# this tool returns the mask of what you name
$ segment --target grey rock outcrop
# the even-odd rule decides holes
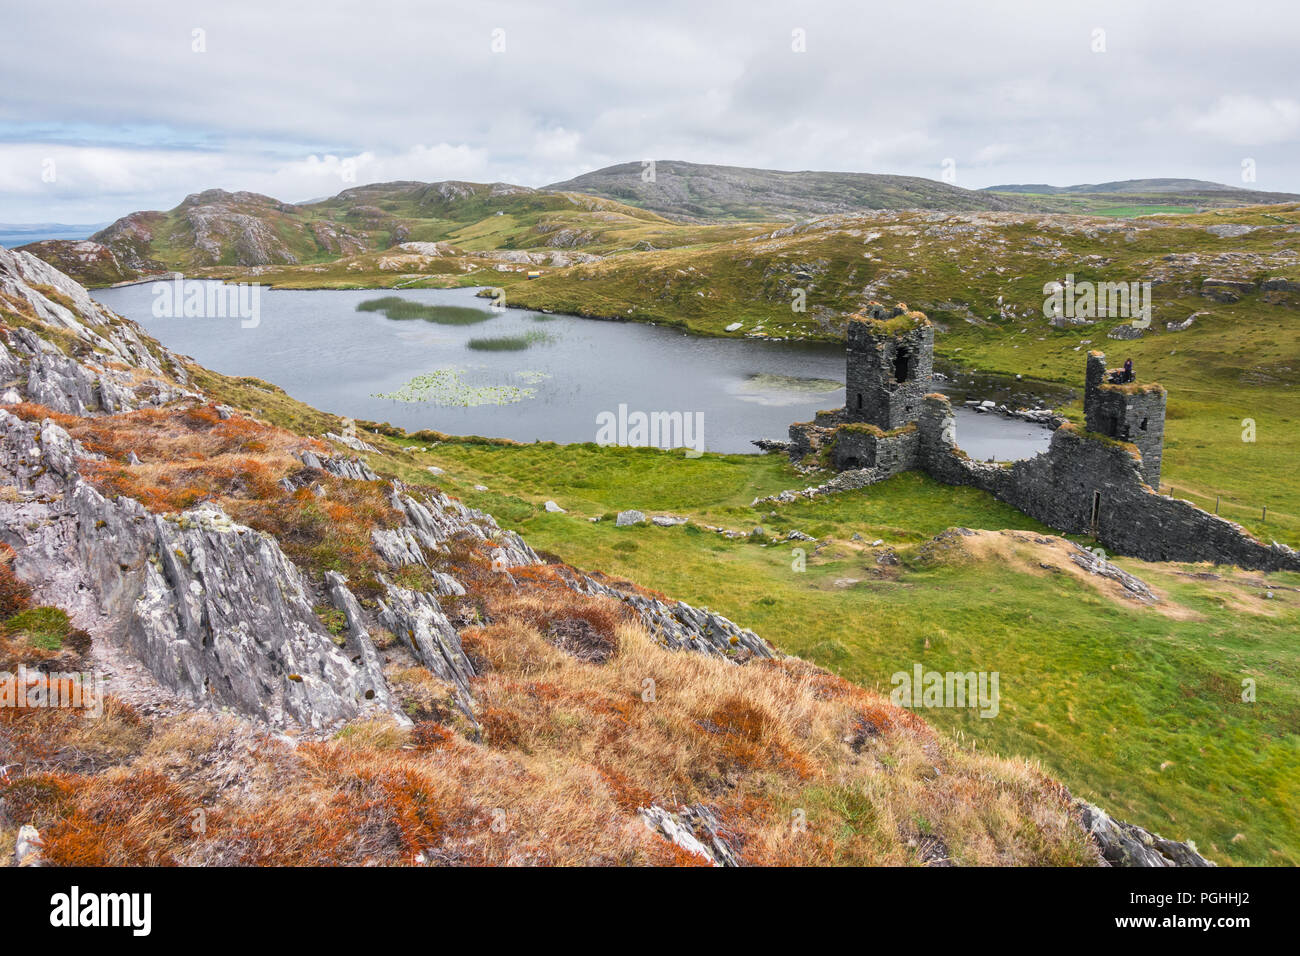
[[[1214,278],[1207,278],[1201,283],[1200,294],[1204,297],[1223,303],[1234,303],[1240,300],[1242,296],[1254,291],[1256,287],[1255,283],[1250,281]]]
[[[1246,235],[1253,231],[1256,227],[1250,225],[1234,223],[1209,225],[1205,227],[1206,231],[1220,238],[1234,238]]]
[[[337,571],[327,571],[324,576],[326,590],[335,608],[344,614],[347,624],[347,647],[356,649],[357,655],[352,661],[364,671],[373,687],[375,704],[392,711],[399,722],[406,722],[407,718],[396,709],[383,674],[383,662],[372,640],[358,601],[347,585],[347,579]]]
[[[1178,332],[1185,331],[1191,327],[1197,318],[1202,317],[1208,314],[1204,312],[1197,312],[1188,316],[1186,319],[1179,322],[1166,322],[1166,329],[1171,332]]]
[[[741,662],[753,657],[774,658],[776,653],[770,645],[751,630],[742,628],[721,615],[680,602],[669,603],[634,592],[622,590],[599,582],[586,575],[579,575],[569,583],[579,592],[617,599],[635,611],[651,636],[669,650],[687,650],[727,657]]]
[[[25,252],[13,252],[0,248],[0,296],[63,335],[71,354],[27,327],[15,326],[0,343],[0,379],[13,390],[25,393],[28,399],[64,413],[80,415],[116,412],[163,404],[181,398],[201,398],[188,387],[188,375],[178,357],[156,343],[147,342],[133,324],[125,322],[93,300],[85,289],[49,264]]]
[[[427,593],[403,588],[381,578],[387,595],[380,603],[379,622],[411,649],[418,661],[443,680],[456,687],[458,700],[469,714],[472,698],[470,680],[475,674],[473,666],[464,652],[456,629],[447,617],[436,597]]]
[[[69,495],[78,526],[77,555],[110,618],[119,621],[125,644],[159,682],[199,703],[215,703],[280,726],[289,723],[322,730],[389,702],[386,684],[376,669],[356,665],[337,647],[315,613],[301,575],[273,538],[238,524],[214,507],[199,507],[175,517],[152,515],[131,499],[108,500],[84,483],[77,483]]]
[[[1076,805],[1081,823],[1097,844],[1105,861],[1114,867],[1209,867],[1217,865],[1199,854],[1192,844],[1169,841],[1140,827],[1115,820],[1098,807],[1081,801]]]
[[[1157,603],[1159,599],[1145,582],[1111,563],[1099,554],[1092,552],[1073,542],[1068,542],[1073,551],[1070,556],[1072,561],[1092,574],[1107,578],[1118,583],[1138,601],[1149,604]]]
[[[237,524],[216,508],[202,507],[177,516],[155,515],[130,498],[108,499],[80,479],[75,462],[87,455],[58,424],[28,422],[0,409],[0,476],[17,490],[21,501],[0,506],[0,536],[17,549],[16,568],[26,581],[64,596],[62,602],[93,626],[95,638],[126,646],[160,684],[197,704],[224,707],[276,724],[322,729],[391,702],[381,674],[373,667],[355,664],[335,644],[314,611],[301,575],[273,538]]]
[[[735,867],[741,865],[735,854],[720,833],[721,828],[716,816],[708,807],[698,803],[683,807],[675,814],[657,805],[641,808],[638,812],[648,828],[670,842],[718,867]]]
[[[305,451],[296,456],[306,466],[344,479],[371,481],[379,480],[379,476],[360,458],[339,456],[327,456],[323,458],[310,451]]]

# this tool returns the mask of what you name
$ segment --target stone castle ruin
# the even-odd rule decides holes
[[[1085,418],[1087,431],[1120,441],[1131,442],[1139,450],[1145,482],[1154,489],[1159,490],[1166,398],[1165,388],[1157,384],[1139,385],[1134,382],[1124,382],[1120,376],[1107,376],[1107,366],[1104,354],[1095,351],[1088,353],[1085,392]]]
[[[843,408],[816,413],[815,421],[791,425],[787,450],[795,461],[815,461],[842,473],[820,490],[836,491],[862,487],[908,470],[920,470],[945,483],[979,488],[1063,533],[1090,534],[1111,551],[1152,560],[1225,562],[1259,570],[1300,570],[1300,553],[1275,542],[1266,546],[1236,524],[1179,499],[1159,495],[1166,395],[1162,385],[1137,383],[1122,372],[1109,373],[1103,353],[1088,353],[1084,396],[1085,427],[1068,422],[1054,430],[1048,450],[1030,459],[1003,463],[974,461],[958,448],[954,416],[948,397],[932,390],[934,329],[924,313],[875,304],[849,317],[847,328],[846,404]]]

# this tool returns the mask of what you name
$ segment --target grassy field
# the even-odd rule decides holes
[[[524,533],[532,544],[586,569],[603,570],[725,614],[779,645],[866,686],[889,692],[891,675],[920,663],[928,670],[997,671],[1001,676],[1001,712],[992,720],[961,710],[924,709],[925,719],[982,749],[1034,758],[1081,796],[1098,801],[1114,813],[1176,839],[1191,839],[1221,863],[1300,864],[1300,736],[1300,650],[1293,639],[1300,625],[1300,575],[1270,575],[1273,597],[1265,600],[1260,574],[1225,571],[1215,580],[1198,577],[1205,567],[1118,561],[1158,590],[1164,599],[1153,607],[1140,606],[1078,573],[1041,525],[984,494],[907,474],[861,492],[771,509],[750,507],[753,497],[808,483],[777,456],[715,456],[691,460],[666,452],[547,444],[513,445],[452,441],[434,445],[408,441],[384,465],[415,479],[432,463],[444,469],[443,487]],[[631,508],[691,517],[687,526],[616,528],[613,512]],[[1023,538],[988,534],[935,548],[932,538],[953,527],[1023,530]],[[695,522],[764,534],[735,540],[701,529]],[[771,542],[795,529],[816,536],[820,542]],[[1244,678],[1257,681],[1258,703],[1240,702]],[[540,506],[550,498],[569,513],[546,513]],[[795,571],[796,546],[805,550],[806,571]],[[876,562],[886,549],[899,557],[898,565]]]
[[[1194,206],[1165,204],[1136,204],[1134,205],[1125,205],[1105,206],[1092,210],[1092,214],[1096,215],[1123,218],[1134,218],[1144,216],[1162,214],[1180,214],[1197,212]]]

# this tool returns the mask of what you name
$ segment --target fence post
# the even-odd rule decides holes
[[[1261,523],[1266,523],[1267,513],[1267,507],[1265,504],[1262,511]]]
[[[1219,515],[1220,501],[1221,496],[1216,496],[1215,515]]]

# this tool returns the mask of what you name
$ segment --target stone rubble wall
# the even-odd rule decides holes
[[[1160,495],[1147,484],[1143,461],[1134,446],[1083,431],[1070,423],[1055,429],[1047,452],[1025,460],[1002,464],[973,461],[957,448],[955,420],[948,397],[935,393],[924,397],[913,434],[875,436],[838,427],[823,428],[806,424],[790,426],[792,441],[797,433],[813,453],[831,441],[831,458],[871,458],[873,466],[847,470],[818,487],[772,495],[762,501],[785,502],[863,487],[907,470],[918,469],[947,484],[979,488],[1062,533],[1095,534],[1098,541],[1111,552],[1152,561],[1205,562],[1228,564],[1261,571],[1300,570],[1300,553],[1278,542],[1266,544],[1252,537],[1242,526],[1196,507],[1192,502]],[[1094,494],[1099,494],[1095,529],[1092,516]]]

